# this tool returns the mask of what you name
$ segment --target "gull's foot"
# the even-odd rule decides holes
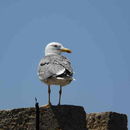
[[[58,102],[58,106],[61,106],[60,102],[59,104]]]
[[[42,107],[49,108],[53,105],[50,103],[45,105]]]

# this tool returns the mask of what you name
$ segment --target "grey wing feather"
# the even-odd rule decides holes
[[[40,61],[38,69],[38,74],[42,81],[43,80],[48,78],[48,77],[60,75],[60,74],[64,73],[65,70],[67,70],[72,74],[73,74],[73,70],[72,69],[71,64],[67,58],[63,56],[59,55],[50,55],[52,56],[47,56]]]
[[[57,60],[55,61],[59,63],[57,64],[59,64],[69,71],[71,73],[73,73],[73,69],[72,69],[70,61],[65,57],[60,55],[56,56],[57,58],[56,57]],[[55,56],[54,55],[54,57],[55,57]]]

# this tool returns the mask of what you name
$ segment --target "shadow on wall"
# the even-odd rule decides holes
[[[77,106],[66,105],[63,105],[59,106],[52,106],[45,110],[46,109],[40,109],[40,124],[41,122],[40,126],[42,130],[43,129],[48,130],[46,129],[52,130],[50,129],[55,130],[87,130],[86,127],[86,112],[85,112],[83,107]]]

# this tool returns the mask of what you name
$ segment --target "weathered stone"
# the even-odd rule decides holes
[[[26,125],[26,123],[30,123],[33,129],[34,127],[35,129],[35,118],[31,116],[34,115],[35,117],[35,109],[33,108],[19,108],[21,109],[16,109],[5,111],[6,110],[0,111],[0,129],[9,130],[13,130],[11,129],[18,130],[24,130],[29,129],[29,125]]]
[[[86,121],[87,119],[87,129],[90,130],[128,130],[127,125],[127,116],[125,114],[121,114],[113,112],[103,112],[101,113],[93,113],[87,114],[86,119],[87,117]]]
[[[86,114],[83,108],[83,107],[78,106],[62,105],[60,106],[42,107],[40,107],[40,130],[86,130]],[[35,108],[24,108],[20,109],[15,109],[8,111],[0,111],[0,129],[9,130],[13,129],[16,130],[35,130]]]
[[[60,106],[53,106],[49,107],[43,106],[45,107],[40,107],[40,116],[39,114],[40,120],[40,130],[128,130],[127,127],[127,117],[125,114],[121,114],[113,112],[92,113],[86,115],[85,111],[84,111],[83,107],[77,106],[66,105],[62,105]],[[5,110],[0,111],[0,130],[35,130],[36,126],[35,116],[36,118],[35,112],[35,108],[19,108],[21,109]]]

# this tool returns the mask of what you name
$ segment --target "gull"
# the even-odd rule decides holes
[[[45,48],[45,54],[44,58],[42,58],[38,66],[38,76],[40,80],[44,83],[48,85],[48,105],[51,105],[50,97],[51,91],[51,85],[56,85],[60,86],[59,95],[59,100],[58,105],[62,104],[61,103],[61,101],[62,87],[68,85],[73,79],[73,70],[71,66],[71,62],[64,56],[60,54],[63,52],[71,53],[72,51],[69,49],[64,47],[61,43],[56,42],[52,42],[48,44],[47,45]]]

